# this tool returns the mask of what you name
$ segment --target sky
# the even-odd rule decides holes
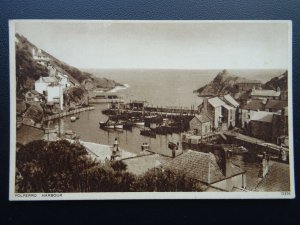
[[[15,22],[15,32],[24,36],[31,42],[55,57],[73,66],[80,68],[119,69],[235,69],[287,69],[290,64],[290,54],[289,23],[280,21],[274,22],[246,22],[178,21],[44,21],[23,21]]]

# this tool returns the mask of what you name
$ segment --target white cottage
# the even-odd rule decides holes
[[[56,83],[58,83],[58,80],[54,77],[40,77],[35,83],[35,90],[41,94],[42,94],[46,95],[47,91],[47,87],[51,84]]]
[[[54,83],[47,86],[47,102],[50,103],[59,104],[61,110],[63,110],[63,86],[59,84],[54,84]]]

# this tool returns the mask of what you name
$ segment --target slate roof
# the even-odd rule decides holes
[[[260,182],[255,190],[255,191],[268,192],[289,191],[291,190],[290,183],[290,181],[289,164],[282,163],[276,162],[272,162],[273,164],[269,166],[269,171],[265,178]]]
[[[214,154],[210,153],[206,153],[189,150],[186,152],[179,156],[163,165],[164,168],[172,171],[176,173],[184,174],[188,177],[199,181],[203,183],[210,184],[214,183],[245,172],[238,167],[232,164],[232,172],[230,176],[224,176],[217,163]]]
[[[274,113],[270,112],[260,111],[256,112],[255,112],[252,117],[251,120],[254,121],[258,121],[272,123]]]
[[[254,100],[250,100],[250,102],[248,102],[245,106],[244,104],[241,108],[243,109],[256,111],[257,110],[261,110],[261,111],[265,109],[265,105],[264,105],[262,100],[256,99],[252,99]]]
[[[207,115],[208,114],[203,113],[199,114],[196,114],[195,117],[202,123],[209,122],[213,120]]]
[[[268,101],[265,107],[268,109],[270,109],[277,110],[277,111],[282,109],[288,106],[288,101],[282,100],[268,100]]]
[[[228,94],[224,96],[225,101],[229,103],[230,105],[234,107],[238,107],[239,105],[239,103],[229,94]]]
[[[209,104],[210,104],[214,107],[218,107],[224,105],[225,105],[227,104],[218,97],[216,97],[208,99]]]
[[[267,96],[272,97],[276,97],[280,96],[280,92],[279,92],[272,90],[252,90],[251,95],[252,96],[260,96],[262,97]]]

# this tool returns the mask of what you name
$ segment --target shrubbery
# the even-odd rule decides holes
[[[72,144],[65,140],[50,142],[38,140],[21,147],[16,154],[16,192],[22,193],[27,192],[114,192],[148,191],[146,192],[156,191],[202,191],[195,181],[187,178],[183,175],[179,175],[171,172],[156,168],[149,171],[144,176],[136,176],[126,171],[127,164],[119,160],[109,164],[101,164],[91,159],[83,146],[79,144]]]

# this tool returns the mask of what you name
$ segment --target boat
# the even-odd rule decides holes
[[[70,119],[71,122],[75,122],[76,120],[76,116],[71,116]]]
[[[150,148],[150,145],[147,143],[143,143],[141,146],[141,150],[143,151],[148,150],[149,152]]]
[[[104,126],[104,128],[109,129],[114,129],[115,127],[115,123],[110,121],[108,121]]]
[[[127,122],[124,122],[123,127],[123,129],[130,130],[132,130],[133,123],[129,121],[125,121]]]
[[[151,137],[155,138],[156,136],[156,135],[155,131],[154,131],[150,129],[143,129],[145,130],[140,130],[140,135]]]
[[[165,135],[170,134],[174,133],[173,132],[173,128],[169,126],[162,125],[162,126],[157,127],[155,130],[157,134]]]
[[[123,129],[123,124],[121,123],[116,123],[115,125],[114,123],[114,128],[119,129]]]
[[[107,122],[101,122],[103,121],[99,122],[99,124],[100,128],[113,129],[115,128],[115,125],[116,123],[109,120],[105,121]]]
[[[141,121],[137,122],[134,122],[135,127],[136,126],[140,126],[141,127],[145,125],[145,122]]]
[[[76,137],[76,133],[71,130],[66,130],[64,134],[67,139],[75,139]]]
[[[174,150],[172,149],[178,150],[178,145],[172,142],[169,142],[168,144],[168,148],[172,150]]]

